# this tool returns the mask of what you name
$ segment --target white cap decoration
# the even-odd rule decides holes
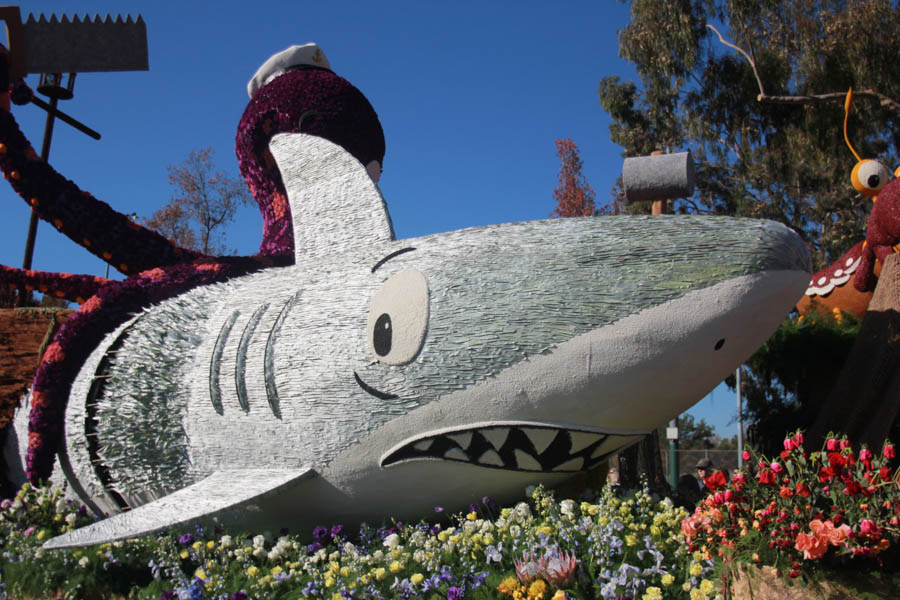
[[[294,45],[270,57],[257,71],[248,83],[247,88],[251,100],[257,90],[264,86],[293,67],[306,65],[330,69],[330,63],[322,50],[314,43],[308,43],[304,45]]]

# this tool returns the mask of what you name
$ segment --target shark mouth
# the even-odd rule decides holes
[[[441,460],[469,463],[484,467],[527,472],[554,473],[574,473],[593,469],[624,446],[643,437],[648,432],[628,431],[597,431],[570,429],[548,424],[517,423],[513,424],[490,424],[462,429],[446,430],[418,437],[404,442],[387,453],[381,460],[382,467],[418,460]]]

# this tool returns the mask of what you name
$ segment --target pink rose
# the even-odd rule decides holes
[[[875,524],[872,520],[867,519],[863,519],[860,524],[860,531],[865,534],[869,534],[874,532],[877,528]]]
[[[864,448],[860,451],[859,458],[862,461],[868,461],[872,459],[873,455],[871,451],[867,448]]]
[[[773,472],[777,474],[782,472],[783,468],[781,464],[777,462],[772,462],[769,466]]]
[[[744,450],[741,456],[743,461],[749,461],[751,457],[750,452],[746,450]]]
[[[802,432],[797,432],[793,437],[794,441],[796,442],[797,446],[802,445],[804,442],[804,437]]]
[[[885,444],[883,448],[882,454],[885,459],[892,459],[896,457],[894,445],[889,444]]]
[[[838,442],[837,440],[833,438],[829,438],[826,442],[826,449],[830,452],[832,452],[837,451],[838,447]]]

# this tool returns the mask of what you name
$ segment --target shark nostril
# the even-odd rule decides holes
[[[726,339],[722,338],[717,341],[714,347],[714,350],[717,351],[721,349],[724,345]]]

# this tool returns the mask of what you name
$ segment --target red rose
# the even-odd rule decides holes
[[[758,474],[758,480],[761,484],[766,485],[770,485],[775,483],[775,477],[773,473],[768,469],[761,469]]]
[[[838,450],[839,445],[837,440],[833,438],[829,438],[826,442],[826,449],[830,452]]]
[[[751,456],[749,451],[745,450],[741,453],[742,460],[746,462],[750,460]]]
[[[794,493],[790,488],[783,486],[782,486],[779,491],[779,495],[783,498],[788,499],[792,497]]]
[[[855,481],[850,481],[842,492],[851,496],[854,496],[860,493],[861,489],[860,485]]]
[[[727,478],[725,474],[720,469],[704,479],[704,483],[708,490],[713,491],[723,486],[727,483]]]
[[[805,484],[799,481],[796,486],[796,493],[801,496],[805,498],[810,496],[811,492],[810,488]]]
[[[894,445],[889,444],[885,444],[883,448],[882,454],[885,459],[892,459],[896,457]]]

